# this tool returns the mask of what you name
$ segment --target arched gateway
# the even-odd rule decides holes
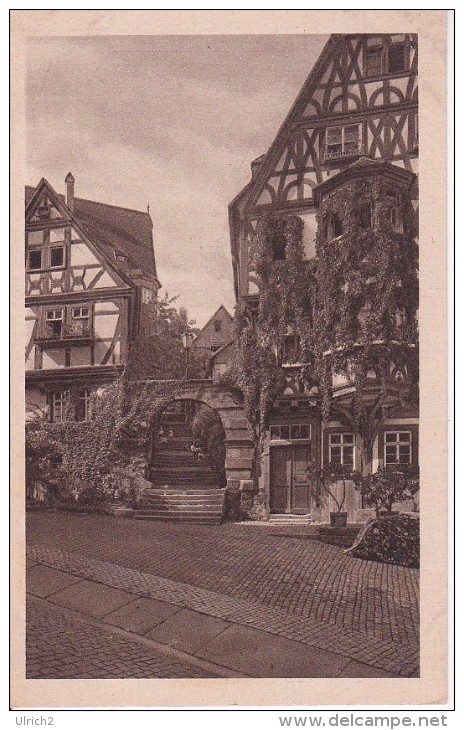
[[[150,471],[150,455],[152,447],[153,425],[167,405],[180,401],[192,401],[206,405],[218,415],[224,430],[226,455],[225,462],[227,502],[229,516],[247,516],[252,506],[254,489],[253,474],[254,448],[252,432],[245,417],[239,394],[231,389],[208,380],[166,381],[147,380],[129,383],[129,397],[138,404],[132,415],[131,424],[131,451],[140,475],[147,479]]]

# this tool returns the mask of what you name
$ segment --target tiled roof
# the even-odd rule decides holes
[[[74,198],[74,206],[73,215],[92,241],[111,261],[114,267],[129,277],[132,270],[137,269],[147,276],[157,278],[152,232],[152,221],[148,212],[144,212],[78,198]],[[25,202],[27,206],[37,188],[26,186],[25,193]],[[128,261],[116,260],[114,256],[115,251],[124,254]],[[65,202],[64,195],[58,195],[61,201]]]

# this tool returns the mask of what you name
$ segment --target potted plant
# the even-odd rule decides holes
[[[418,468],[398,465],[398,467],[387,469],[380,468],[374,473],[357,480],[355,484],[356,488],[362,492],[364,500],[367,506],[375,508],[377,518],[383,515],[391,516],[399,513],[393,512],[392,508],[395,503],[412,499],[419,489],[419,479]]]

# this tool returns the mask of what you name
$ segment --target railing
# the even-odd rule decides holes
[[[325,151],[324,159],[329,160],[345,158],[354,156],[363,155],[366,153],[366,148],[362,143],[358,143],[355,148],[344,149],[340,151]]]

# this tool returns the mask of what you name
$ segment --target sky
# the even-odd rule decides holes
[[[267,151],[328,37],[305,35],[222,36],[139,36],[45,37],[29,39],[26,99],[27,147],[27,184],[35,186],[44,176],[59,193],[64,192],[64,178],[70,170],[76,179],[75,196],[141,210],[150,205],[158,275],[162,284],[161,294],[178,295],[177,305],[186,307],[191,318],[201,327],[222,302],[232,313],[235,304],[228,225],[228,204],[250,179],[250,162]]]

